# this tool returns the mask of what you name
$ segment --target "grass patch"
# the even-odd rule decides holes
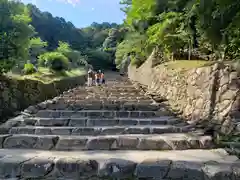
[[[86,73],[86,71],[83,67],[81,68],[74,69],[67,71],[56,72],[49,70],[51,69],[45,68],[40,67],[38,70],[38,72],[28,75],[24,75],[13,73],[8,73],[7,76],[20,80],[24,80],[26,79],[40,81],[44,83],[51,83],[51,82],[60,80],[64,78],[66,78],[78,76],[82,75]]]
[[[161,64],[158,66],[156,67],[159,68],[164,68],[162,67],[169,69],[169,70],[180,71],[186,71],[191,69],[196,68],[207,66],[209,66],[215,63],[212,61],[196,60],[175,60],[177,61],[172,61]]]

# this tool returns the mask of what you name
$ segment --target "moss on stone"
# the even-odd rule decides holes
[[[85,69],[82,66],[81,68],[73,69],[68,71],[54,72],[50,70],[47,68],[40,68],[39,67],[38,72],[31,74],[27,75],[23,75],[11,73],[7,74],[14,79],[21,80],[32,80],[39,81],[46,84],[52,83],[54,81],[58,81],[65,78],[69,78],[73,77],[80,76],[86,73]]]

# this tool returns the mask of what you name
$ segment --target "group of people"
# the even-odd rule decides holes
[[[96,72],[95,72],[91,69],[89,69],[88,72],[88,86],[91,86],[95,84],[97,86],[102,84],[106,84],[105,83],[104,73],[100,70],[99,70]]]

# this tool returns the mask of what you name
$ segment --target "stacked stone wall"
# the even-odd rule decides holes
[[[128,69],[128,75],[131,80],[139,83],[148,87],[148,91],[154,92],[162,98],[167,100],[172,109],[179,112],[185,118],[194,122],[209,122],[210,124],[221,125],[217,128],[220,129],[225,133],[232,131],[238,121],[240,112],[240,74],[233,66],[220,63],[208,66],[195,68],[188,70],[181,70],[171,69],[163,64],[157,66],[153,66],[153,53],[144,64],[138,68],[130,65]]]
[[[86,81],[85,75],[81,75],[83,76],[67,78],[61,80],[46,84],[40,81],[31,80],[27,79],[23,80],[11,79],[4,76],[0,76],[0,119],[5,119],[9,116],[12,116],[14,112],[23,110],[24,109],[31,105],[33,105],[59,95],[63,92],[79,85],[83,85]]]

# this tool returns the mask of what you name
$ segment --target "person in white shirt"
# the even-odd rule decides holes
[[[92,69],[89,69],[88,72],[88,80],[87,84],[88,86],[92,86],[93,82],[93,78],[91,77],[93,77],[93,73]]]

